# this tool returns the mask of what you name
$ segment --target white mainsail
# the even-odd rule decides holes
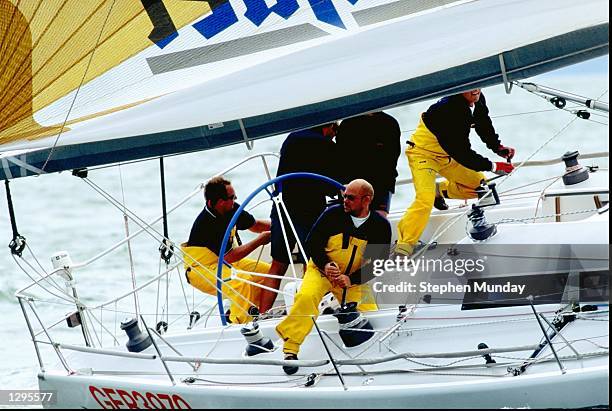
[[[449,1],[423,2],[367,0],[356,2],[314,2],[304,10],[289,0],[279,1],[273,6],[255,0],[213,3],[212,14],[204,1],[187,11],[185,2],[142,0],[142,4],[130,5],[130,11],[142,19],[150,18],[148,25],[140,24],[128,33],[148,41],[147,46],[109,67],[100,67],[108,32],[121,33],[120,19],[126,7],[101,0],[94,11],[100,24],[90,34],[91,51],[80,58],[81,76],[56,76],[57,80],[37,89],[47,66],[36,67],[35,53],[50,42],[42,36],[31,45],[32,75],[31,118],[26,113],[0,123],[0,179],[5,179],[212,148],[274,135],[377,109],[527,77],[608,53],[609,16],[607,2],[600,0],[576,1]],[[20,12],[23,27],[40,23],[40,12],[13,0],[1,0],[4,56],[19,38],[11,28]],[[2,74],[3,96],[24,82],[5,78],[15,70],[8,69]],[[65,41],[68,45],[91,19],[85,19]],[[0,104],[10,108],[18,103],[0,98]],[[53,93],[54,101],[45,101],[46,92]],[[151,22],[157,22],[156,30],[150,31]],[[28,103],[19,103],[20,111]],[[172,17],[181,14],[176,23]]]

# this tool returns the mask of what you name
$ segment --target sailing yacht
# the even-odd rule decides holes
[[[609,53],[609,9],[606,1],[459,0],[415,1],[364,0],[347,2],[226,0],[214,3],[155,0],[136,2],[19,1],[0,0],[2,55],[0,134],[0,176],[5,182],[13,232],[10,250],[32,280],[16,293],[39,363],[38,383],[41,391],[57,393],[56,400],[43,403],[44,407],[87,408],[270,408],[303,407],[420,408],[583,407],[608,405],[609,362],[608,170],[582,164],[584,159],[608,154],[562,153],[550,165],[559,176],[531,194],[500,192],[509,176],[482,186],[483,197],[469,202],[451,202],[449,210],[434,213],[422,239],[425,245],[414,258],[448,259],[454,263],[476,253],[496,263],[478,277],[456,275],[444,277],[438,268],[423,279],[430,287],[381,302],[379,311],[365,313],[347,326],[324,310],[338,303],[327,298],[313,329],[301,349],[298,374],[285,376],[282,349],[274,329],[291,304],[292,293],[282,288],[283,301],[275,314],[246,325],[226,324],[224,294],[206,312],[185,300],[187,309],[175,317],[143,311],[138,295],[176,276],[181,294],[183,258],[167,232],[154,226],[204,189],[201,185],[177,204],[166,208],[159,218],[146,222],[87,179],[91,167],[160,158],[169,156],[239,144],[252,147],[255,140],[375,110],[409,104],[470,89],[502,84],[509,94],[521,88],[565,110],[568,102],[584,105],[574,113],[582,119],[594,111],[608,113],[608,104],[522,80]],[[73,262],[68,251],[52,256],[53,269],[38,267],[18,229],[10,189],[12,180],[70,170],[141,228],[85,261]],[[96,264],[144,233],[156,239],[164,269],[155,278],[132,279],[132,289],[107,301],[95,301],[93,290],[79,288],[78,278],[100,275]],[[249,160],[263,163],[261,186],[244,200],[241,207],[254,207],[271,184],[269,164],[276,155],[261,153],[239,161],[220,175],[236,169]],[[368,339],[354,347],[346,339],[347,333],[368,333]],[[516,167],[546,166],[528,158]],[[393,226],[402,215],[397,212],[388,215]],[[299,285],[299,275],[286,281]],[[358,328],[365,319],[371,328]],[[62,303],[58,310],[49,301]]]

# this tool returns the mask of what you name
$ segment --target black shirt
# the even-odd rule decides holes
[[[309,172],[323,175],[335,179],[335,169],[334,162],[337,161],[334,143],[331,138],[308,129],[291,133],[282,144],[277,176],[298,172]],[[313,179],[293,179],[282,182],[282,198],[291,216],[303,220],[314,221],[326,207],[325,196],[337,194],[337,190],[331,184]]]
[[[233,210],[224,216],[217,215],[206,207],[202,211],[196,219],[192,227],[187,245],[192,246],[206,247],[218,255],[220,251],[222,240],[230,221],[239,207],[239,203],[235,203]],[[243,211],[240,215],[235,226],[239,230],[245,230],[250,228],[255,224],[256,220],[250,213]],[[233,236],[231,235],[226,249],[226,253],[232,249],[233,241]]]
[[[469,135],[472,125],[481,139],[492,151],[496,152],[500,145],[499,137],[496,133],[489,116],[489,112],[484,95],[481,93],[479,100],[475,103],[473,115],[465,98],[460,94],[443,98],[431,106],[423,115],[423,120],[428,129],[435,135],[441,147],[455,160],[467,168],[477,171],[490,171],[493,165],[491,161],[472,150],[469,139]]]
[[[401,153],[401,131],[397,120],[384,112],[377,112],[370,115],[363,115],[343,120],[339,126],[336,138],[337,151],[339,155],[340,163],[339,175],[343,184],[358,178],[364,179],[374,186],[375,194],[381,194],[395,191],[395,184],[398,174],[396,168],[398,159]]]

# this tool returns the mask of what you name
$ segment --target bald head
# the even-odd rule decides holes
[[[366,217],[369,212],[369,207],[374,194],[373,186],[365,180],[361,179],[357,179],[350,182],[346,187],[344,194],[344,211],[356,217]]]
[[[374,193],[373,186],[367,181],[363,179],[356,179],[352,181],[347,185],[347,191],[349,191],[349,187],[357,191],[360,195],[373,197]]]

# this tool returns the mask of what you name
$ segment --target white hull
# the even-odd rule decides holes
[[[165,383],[153,384],[131,383],[121,379],[107,379],[103,383],[97,378],[78,376],[70,377],[48,374],[40,382],[40,390],[58,390],[65,399],[57,404],[58,408],[113,408],[107,396],[99,395],[99,404],[88,391],[90,386],[111,387],[115,392],[120,389],[132,392],[178,395],[192,408],[257,408],[261,409],[278,408],[340,408],[344,409],[367,408],[503,408],[577,408],[608,404],[609,398],[608,384],[609,372],[607,365],[571,371],[562,376],[558,371],[535,376],[522,376],[511,382],[506,379],[493,378],[483,379],[477,382],[464,382],[418,385],[401,385],[385,387],[357,387],[344,391],[341,387],[316,389],[316,394],[307,388],[241,387],[198,387],[194,388],[175,386]],[[123,405],[115,404],[121,408],[128,408],[133,396],[126,400],[111,392],[111,396]],[[139,408],[146,408],[146,403],[138,397]],[[176,402],[175,407],[179,408],[184,403]],[[167,400],[159,400],[169,408]],[[148,400],[149,404],[154,407],[155,402]]]
[[[118,342],[113,345],[98,343],[95,348],[64,344],[65,331],[81,340],[81,330],[59,329],[62,340],[44,341],[39,330],[35,346],[39,355],[51,341],[64,363],[53,367],[40,357],[39,389],[57,391],[57,402],[44,406],[62,408],[497,408],[576,408],[608,405],[609,359],[609,297],[597,285],[581,286],[582,274],[598,274],[600,287],[608,275],[608,211],[600,203],[608,201],[608,172],[597,172],[580,185],[549,187],[541,196],[510,198],[486,210],[488,220],[497,224],[497,232],[486,244],[501,246],[502,256],[511,262],[492,266],[491,274],[502,276],[527,273],[530,278],[562,273],[567,277],[557,291],[535,291],[535,295],[562,295],[562,303],[536,304],[534,309],[551,323],[570,318],[557,334],[526,305],[474,309],[461,292],[430,299],[407,300],[408,310],[398,322],[398,304],[390,304],[366,315],[376,333],[372,339],[354,348],[344,348],[335,316],[320,316],[317,321],[321,334],[314,328],[299,350],[300,368],[297,374],[288,376],[282,371],[282,343],[274,330],[280,318],[259,320],[259,330],[274,343],[274,350],[246,358],[246,344],[239,325],[205,327],[214,322],[214,314],[184,331],[177,325],[139,354],[128,353],[124,345],[126,336],[107,314],[107,332]],[[454,201],[448,211],[434,213],[422,240],[437,238],[439,244],[469,245],[474,242],[466,235],[466,208]],[[600,253],[591,258],[566,258],[556,254],[534,259],[504,251],[507,245],[555,245],[597,248]],[[26,296],[27,287],[18,293],[27,319],[37,312]],[[576,313],[564,303],[568,301],[579,302],[582,307],[595,304],[598,308]],[[495,364],[487,364],[478,346],[483,342],[490,348]],[[92,321],[96,308],[88,308],[88,322],[92,329],[102,324]],[[341,380],[322,343],[324,339],[339,370]],[[561,261],[574,261],[581,264],[562,269]],[[393,227],[402,213],[390,213]],[[542,328],[546,329],[555,351],[545,339]],[[51,328],[66,323],[62,316]],[[582,294],[580,287],[595,294]],[[114,306],[113,300],[99,307]],[[516,271],[521,264],[528,271]]]
[[[76,374],[49,372],[39,375],[40,390],[57,390],[59,402],[54,406],[70,408],[113,408],[113,404],[126,408],[135,404],[146,409],[145,398],[152,408],[160,408],[159,404],[183,408],[298,408],[516,408],[574,408],[608,404],[608,355],[596,346],[608,347],[607,322],[590,320],[608,320],[607,307],[593,313],[586,313],[563,329],[563,335],[578,352],[586,354],[598,351],[599,356],[585,356],[582,360],[568,359],[572,352],[558,337],[552,341],[566,371],[562,373],[550,350],[544,349],[537,357],[549,360],[530,365],[522,375],[513,376],[505,370],[510,365],[519,365],[532,351],[526,350],[502,354],[515,359],[498,358],[495,366],[487,367],[482,356],[465,357],[458,363],[456,358],[418,358],[419,364],[403,359],[363,367],[369,374],[363,376],[355,366],[345,365],[340,367],[347,389],[343,388],[331,365],[301,369],[296,375],[286,376],[278,365],[256,365],[202,364],[196,373],[185,363],[168,363],[177,385],[172,385],[159,360],[137,360],[74,351],[67,358]],[[449,352],[475,350],[479,342],[486,342],[490,348],[537,344],[543,337],[529,306],[462,311],[456,306],[418,307],[396,336],[381,344],[368,342],[343,352],[328,341],[334,360],[344,360],[370,346],[359,358],[380,358],[399,352]],[[168,341],[185,356],[202,356],[209,352],[208,358],[242,358],[246,343],[239,333],[240,326],[231,326],[223,331],[223,342],[217,343],[221,327],[167,337]],[[299,359],[326,359],[320,337],[315,332],[305,340]],[[376,330],[386,329],[395,322],[396,310],[384,310],[367,316]],[[341,347],[336,319],[330,315],[319,318],[319,326]],[[277,348],[280,343],[274,335],[275,319],[260,322],[262,332],[273,339]],[[250,358],[282,360],[282,353],[278,350]],[[305,387],[308,375],[313,372],[324,374],[312,387]],[[550,318],[554,306],[536,306]],[[167,347],[159,346],[164,356],[174,355]],[[188,376],[203,379],[192,383],[183,381]],[[172,404],[168,403],[174,395],[181,396]],[[155,353],[152,346],[144,352]],[[448,366],[437,371],[434,366]]]

